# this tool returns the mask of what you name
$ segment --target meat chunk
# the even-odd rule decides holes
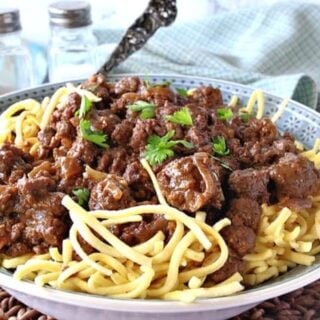
[[[60,179],[58,189],[61,191],[69,193],[73,190],[75,186],[79,186],[80,185],[79,180],[81,180],[84,167],[80,160],[75,157],[67,156],[63,156],[56,159],[57,167],[59,166]]]
[[[90,113],[90,119],[92,127],[96,130],[101,131],[105,133],[109,136],[111,135],[115,128],[115,126],[121,122],[120,118],[110,110],[106,109],[107,110],[101,110],[93,109]]]
[[[136,93],[126,93],[122,95],[122,96],[115,100],[113,102],[110,110],[115,113],[118,114],[125,115],[127,111],[128,112],[127,114],[129,118],[132,118],[133,114],[137,115],[136,114],[136,113],[129,110],[128,110],[127,106],[134,103],[136,101],[140,99],[140,95]]]
[[[98,147],[92,143],[86,140],[81,137],[76,137],[78,138],[74,141],[72,146],[70,150],[68,151],[67,156],[69,157],[78,159],[83,162],[89,165],[92,165],[100,151]]]
[[[252,228],[256,233],[258,228],[260,217],[261,212],[261,208],[258,203],[258,202],[252,199],[248,198],[240,198],[238,199],[233,199],[230,204],[230,206],[226,214],[227,217],[232,221],[232,225],[239,226],[243,225],[247,227]]]
[[[92,190],[89,201],[89,208],[92,210],[97,210],[101,209],[114,210],[120,209],[127,208],[131,206],[135,203],[130,194],[130,190],[127,183],[124,179],[120,177],[115,175],[109,174],[105,179],[95,185]]]
[[[66,104],[62,112],[62,114],[61,118],[65,120],[69,120],[74,117],[76,112],[79,108],[81,103],[81,97],[78,93],[74,92],[68,96]]]
[[[158,107],[162,107],[163,106],[168,102],[174,102],[175,100],[175,95],[173,91],[167,86],[156,86],[154,87],[148,88],[142,95],[142,100],[146,100],[153,103]]]
[[[33,157],[29,154],[24,152],[20,149],[9,143],[5,143],[0,149],[0,182],[5,183],[14,183],[26,173],[28,173],[32,168]]]
[[[270,170],[270,178],[275,182],[277,196],[279,200],[287,197],[292,198],[305,198],[318,192],[320,188],[320,174],[311,161],[301,155],[296,155],[288,152],[284,157],[280,159],[278,163],[272,166]]]
[[[227,279],[237,272],[241,273],[244,267],[244,261],[238,258],[231,255],[229,255],[228,259],[222,268],[221,268],[212,274],[211,273],[210,277],[215,283],[219,283]]]
[[[123,147],[115,147],[117,148],[107,149],[105,150],[102,155],[99,159],[97,169],[99,171],[101,171],[114,174],[121,176],[124,172],[126,168],[127,164],[127,153],[125,148]]]
[[[66,237],[69,227],[70,222],[68,221],[66,209],[62,206],[61,202],[64,194],[56,192],[54,193],[49,193],[47,197],[33,204],[33,207],[26,211],[26,215],[29,217],[26,221],[26,226],[23,233],[23,240],[30,245],[32,245],[33,249],[36,253],[41,253],[46,251],[51,246],[61,246],[62,240]]]
[[[91,76],[88,80],[81,85],[83,89],[85,89],[93,93],[97,96],[101,98],[105,101],[108,100],[110,93],[110,84],[108,84],[106,80],[107,80],[105,76],[101,74],[96,74]]]
[[[115,85],[114,90],[116,94],[120,96],[124,94],[125,93],[132,92],[136,92],[138,91],[141,84],[142,84],[140,78],[135,76],[131,76],[133,77],[125,77],[118,81]]]
[[[56,181],[51,178],[47,177],[39,176],[41,177],[34,178],[30,178],[28,179],[25,177],[19,180],[17,184],[18,187],[20,192],[23,196],[24,201],[30,202],[30,206],[32,206],[34,202],[46,196],[47,195],[49,191],[54,191],[56,187]]]
[[[0,206],[3,211],[0,214],[0,248],[1,252],[11,256],[15,256],[31,252],[40,253],[47,252],[50,246],[61,246],[62,240],[66,237],[70,223],[66,209],[62,206],[61,201],[64,195],[63,193],[55,192],[50,191],[55,187],[55,182],[49,178],[45,177],[39,177],[30,179],[23,178],[19,180],[18,187],[4,186],[2,197],[0,197]]]
[[[135,152],[139,152],[146,145],[148,137],[153,134],[157,134],[161,136],[165,135],[166,131],[165,127],[162,126],[160,121],[156,119],[149,119],[145,121],[138,119],[133,130],[132,135],[130,142],[130,147],[132,147],[133,148]]]
[[[242,197],[249,198],[256,200],[260,204],[269,202],[269,195],[268,188],[269,178],[269,174],[268,170],[263,169],[259,170],[250,168],[243,170],[237,170],[232,173],[229,178],[229,184],[230,188],[238,197]]]
[[[1,222],[1,217],[3,217],[15,211],[15,207],[18,200],[18,191],[17,187],[14,186],[0,185],[0,220]]]
[[[140,162],[136,160],[127,165],[126,169],[123,176],[127,182],[131,190],[133,196],[136,201],[144,201],[149,200],[153,197],[155,193],[151,181],[147,172],[142,166]]]
[[[236,226],[234,225],[230,225],[223,229],[222,229],[221,233],[229,248],[233,250],[239,258],[244,256],[249,253],[254,249],[255,245],[256,234],[251,228],[241,225]]]
[[[192,91],[192,95],[188,98],[194,103],[203,107],[207,109],[213,109],[222,105],[223,103],[221,92],[220,90],[209,86],[208,87],[204,86],[202,86]]]
[[[116,125],[113,132],[112,133],[111,138],[114,143],[120,145],[126,146],[130,140],[130,139],[132,135],[133,128],[133,124],[130,120],[126,119],[120,123]]]
[[[154,236],[158,231],[162,231],[166,236],[167,240],[174,231],[175,227],[175,223],[169,221],[165,219],[163,215],[153,215],[150,221],[150,216],[145,218],[149,218],[140,222],[135,223],[131,223],[127,225],[121,225],[113,226],[111,230],[116,235],[123,241],[129,245],[132,246],[142,243],[148,240]]]
[[[245,142],[250,141],[259,141],[264,143],[268,142],[273,141],[277,138],[278,134],[278,133],[277,129],[275,125],[270,119],[266,118],[261,119],[251,118],[248,122],[239,132],[240,139]]]
[[[162,191],[168,202],[176,208],[190,212],[194,212],[206,206],[210,207],[221,208],[224,201],[224,197],[219,178],[219,172],[209,169],[214,167],[212,163],[214,161],[205,153],[197,153],[192,156],[186,157],[172,161],[165,166],[157,175],[158,180]]]

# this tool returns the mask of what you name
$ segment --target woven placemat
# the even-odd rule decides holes
[[[289,294],[273,299],[264,302],[252,309],[229,320],[320,320],[320,280],[319,280],[304,288],[295,291]],[[27,307],[18,301],[0,288],[0,320],[56,320],[51,317],[44,315],[33,309]]]

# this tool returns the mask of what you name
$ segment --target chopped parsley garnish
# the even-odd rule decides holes
[[[101,147],[106,148],[110,146],[106,143],[107,137],[107,135],[100,131],[93,131],[91,128],[91,124],[89,120],[80,119],[80,130],[81,134],[84,139],[93,143]]]
[[[173,83],[170,81],[164,81],[160,83],[151,83],[149,79],[147,78],[145,78],[144,81],[143,81],[146,88],[151,88],[160,86],[162,87],[167,86],[169,86]]]
[[[252,116],[250,113],[244,112],[240,112],[240,117],[244,123],[247,123]]]
[[[183,125],[192,125],[193,123],[191,115],[189,110],[188,107],[183,107],[183,108],[173,113],[175,114],[171,115],[167,115],[166,114],[165,119],[171,122]]]
[[[169,157],[174,156],[174,151],[172,150],[175,145],[180,144],[189,149],[194,148],[193,144],[185,140],[179,140],[171,141],[171,139],[174,135],[176,131],[172,130],[165,135],[161,137],[156,135],[152,135],[148,137],[148,143],[145,150],[144,155],[145,159],[153,166],[161,163]]]
[[[128,109],[135,112],[142,112],[140,113],[140,117],[143,121],[144,120],[156,117],[155,116],[155,110],[156,106],[153,104],[143,101],[140,100],[130,105],[128,105]]]
[[[92,102],[85,96],[87,95],[83,95],[81,99],[81,102],[79,110],[76,111],[76,115],[82,118],[90,111],[92,107]]]
[[[232,118],[233,116],[233,111],[229,108],[218,108],[217,111],[217,116],[219,120],[226,120],[226,121]]]
[[[186,98],[187,96],[188,98],[188,90],[187,90],[183,88],[176,88],[177,93],[182,97]]]
[[[224,156],[229,154],[230,152],[228,148],[227,147],[225,139],[223,136],[217,136],[212,139],[212,145],[214,153],[220,156]]]
[[[89,198],[90,194],[88,189],[84,188],[76,188],[72,190],[72,192],[76,197],[77,195],[78,200],[78,204],[81,206],[82,206],[88,203]]]

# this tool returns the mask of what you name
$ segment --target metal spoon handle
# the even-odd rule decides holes
[[[144,12],[129,28],[115,49],[106,63],[102,65],[98,72],[107,75],[110,71],[112,69],[118,65],[126,59],[132,54],[144,46],[144,45],[161,26],[168,26],[176,19],[177,11],[176,0],[151,0],[148,6]]]

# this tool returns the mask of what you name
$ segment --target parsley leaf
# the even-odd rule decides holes
[[[229,108],[218,108],[217,111],[217,116],[219,120],[228,120],[232,118],[233,117],[233,113],[231,109]]]
[[[102,147],[106,148],[110,146],[106,143],[107,137],[107,135],[100,131],[93,131],[91,128],[91,124],[89,120],[80,119],[80,131],[83,138],[88,141],[92,142],[97,145],[101,147]]]
[[[81,102],[79,110],[76,111],[76,115],[80,117],[81,118],[83,118],[87,112],[88,113],[91,109],[92,107],[92,103],[84,94],[81,98]]]
[[[193,123],[191,115],[189,110],[188,107],[183,107],[183,108],[173,113],[175,114],[171,115],[167,115],[166,114],[165,119],[171,122],[183,125],[192,125]]]
[[[240,112],[240,116],[243,122],[246,123],[248,122],[251,117],[252,119],[252,115],[250,113],[244,112]]]
[[[169,157],[174,156],[174,151],[171,149],[178,144],[182,144],[186,148],[190,149],[194,147],[193,144],[185,140],[179,140],[171,141],[171,139],[174,135],[176,131],[172,130],[165,135],[161,137],[156,135],[152,135],[148,137],[148,143],[145,150],[144,155],[145,159],[153,166],[161,163]]]
[[[212,144],[213,150],[217,155],[222,156],[228,155],[230,152],[230,151],[227,147],[225,139],[223,136],[217,136],[212,139]]]
[[[88,203],[89,198],[90,194],[88,189],[84,188],[76,188],[72,190],[72,192],[76,197],[77,195],[78,200],[78,204],[81,206],[82,206]]]
[[[183,88],[176,88],[177,93],[182,97],[186,98],[187,96],[188,98],[188,90],[187,90]]]
[[[144,101],[138,100],[140,101],[136,101],[134,104],[128,105],[128,109],[135,112],[141,112],[140,117],[143,121],[144,120],[156,117],[155,116],[155,110],[156,106],[153,104]]]

